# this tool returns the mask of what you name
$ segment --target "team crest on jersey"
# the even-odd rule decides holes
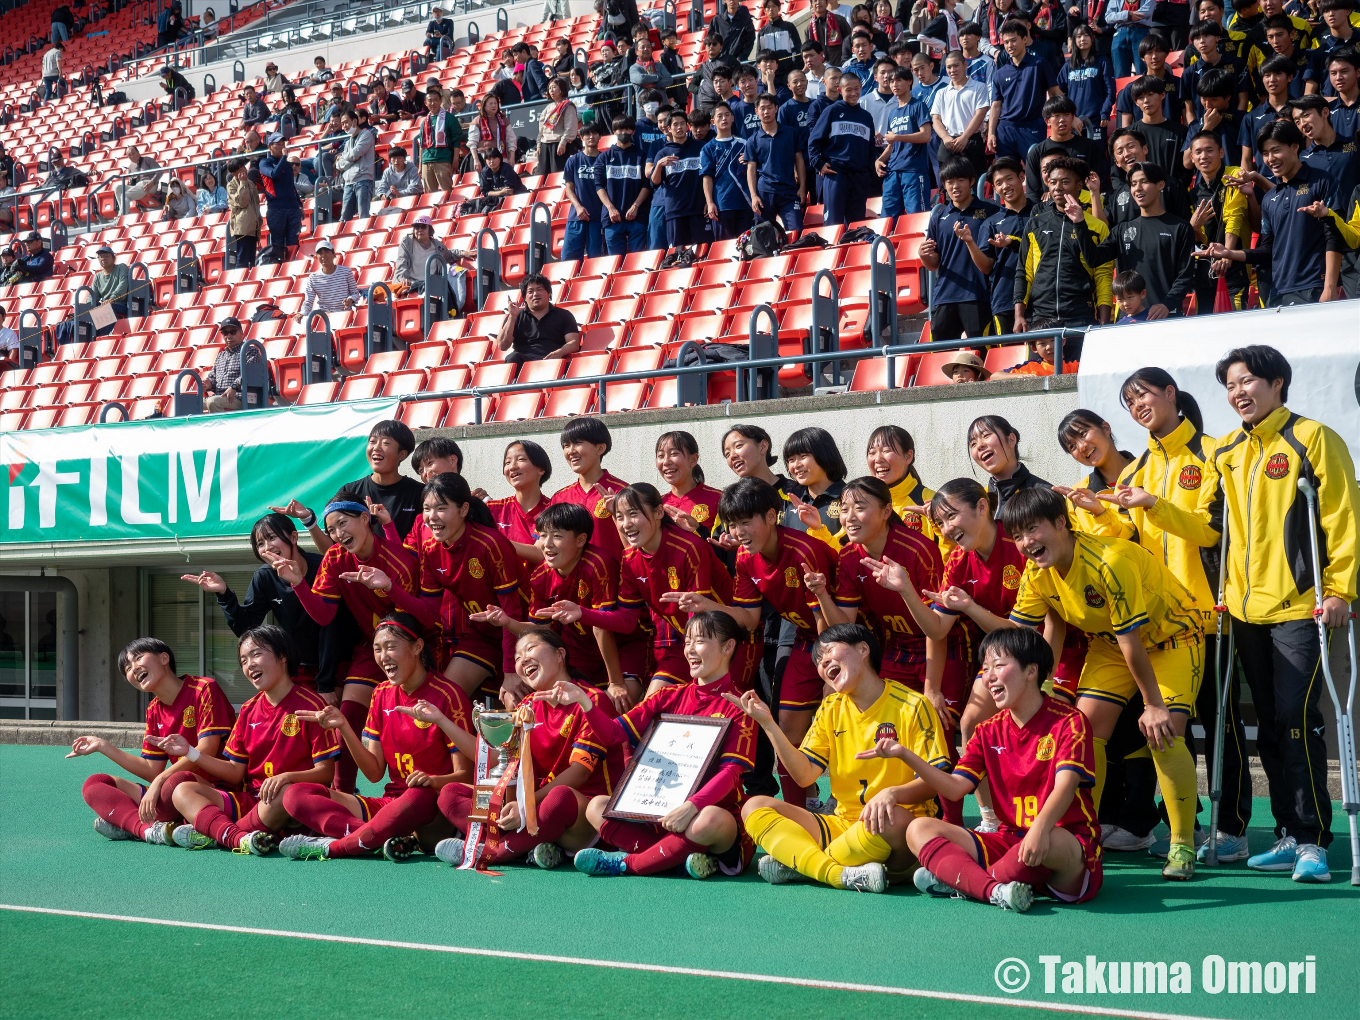
[[[1306,184],[1301,184],[1296,189],[1296,195],[1301,196],[1306,196],[1309,192],[1309,186]]]
[[[578,587],[577,598],[578,602],[583,602],[587,600],[589,596],[589,586],[586,581],[582,580],[578,582]]]
[[[1051,734],[1046,734],[1039,742],[1036,748],[1036,760],[1041,761],[1048,761],[1052,759],[1054,755],[1056,747],[1056,742]]]
[[[605,499],[600,499],[595,505],[592,510],[593,516],[600,519],[608,518],[609,514],[607,504]]]
[[[879,723],[876,729],[874,737],[875,742],[885,739],[898,740],[898,735],[894,724],[889,722]]]
[[[1289,465],[1287,455],[1283,453],[1276,453],[1269,458],[1265,467],[1264,472],[1267,477],[1273,479],[1279,479],[1284,477],[1288,473]]]
[[[481,579],[485,574],[485,570],[483,566],[477,558],[473,557],[468,562],[468,570],[470,575],[476,579]]]
[[[301,731],[301,725],[295,714],[289,713],[283,718],[280,729],[283,735],[289,737],[297,736]]]
[[[1178,478],[1178,486],[1187,490],[1196,490],[1201,486],[1202,480],[1202,476],[1201,469],[1195,465],[1189,465],[1181,469]]]
[[[572,728],[573,722],[572,718],[569,717],[564,720],[559,730],[559,735],[564,738],[568,737]]]
[[[417,728],[426,729],[434,725],[432,722],[424,721],[413,718],[412,720]]]
[[[705,523],[709,518],[709,508],[703,504],[697,504],[690,510],[690,515],[697,523]]]
[[[907,511],[900,514],[903,525],[909,529],[918,532],[922,532],[922,520],[920,515],[911,511]]]
[[[1002,574],[1002,581],[1003,587],[1009,590],[1014,590],[1018,588],[1021,580],[1021,572],[1016,566],[1009,564],[1004,567]]]
[[[192,729],[195,727],[196,715],[194,706],[192,705],[185,708],[182,717],[182,724],[185,729]]]
[[[667,579],[671,590],[678,590],[679,586],[679,581],[677,569],[673,565],[667,567]]]
[[[1084,598],[1087,605],[1092,608],[1103,608],[1106,604],[1106,600],[1092,585],[1088,584],[1084,590]]]
[[[1127,226],[1122,233],[1123,240],[1126,242],[1126,246],[1132,244],[1137,235],[1137,228],[1134,226]]]
[[[784,575],[785,585],[790,588],[797,588],[799,583],[798,571],[791,566],[786,568]]]
[[[832,519],[839,519],[841,515],[841,502],[837,499],[831,502],[827,508],[827,516]]]

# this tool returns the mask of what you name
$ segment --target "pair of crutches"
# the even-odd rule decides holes
[[[1319,630],[1321,667],[1335,714],[1342,787],[1342,806],[1348,817],[1351,852],[1351,885],[1360,887],[1360,780],[1357,767],[1353,714],[1360,669],[1355,632],[1355,615],[1349,608],[1346,628],[1350,662],[1350,683],[1344,703],[1330,668],[1327,627],[1322,617],[1323,607],[1322,573],[1318,529],[1318,495],[1315,487],[1307,478],[1299,477],[1297,484],[1307,503],[1315,598],[1314,616]],[[1223,642],[1226,611],[1224,596],[1228,563],[1228,515],[1225,509],[1220,546],[1220,573],[1216,612],[1216,659],[1214,671],[1218,709],[1210,783],[1211,817],[1205,864],[1217,866],[1217,836],[1222,793],[1223,749],[1232,687],[1234,646],[1231,625],[1227,626],[1226,655]]]

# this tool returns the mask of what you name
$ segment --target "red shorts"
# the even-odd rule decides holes
[[[234,822],[238,822],[243,818],[258,804],[258,799],[246,790],[229,790],[219,787],[215,787],[222,796],[224,801],[224,813]]]
[[[690,682],[692,678],[688,661],[685,656],[683,643],[653,648],[653,664],[650,675],[652,681],[660,680],[670,684],[681,684]]]
[[[739,645],[729,665],[729,673],[737,689],[743,693],[754,688],[763,657],[764,645],[761,635],[757,634]]]
[[[461,636],[452,649],[451,658],[465,660],[481,667],[497,680],[497,689],[503,672],[503,647],[501,643],[487,641],[474,634]]]
[[[300,684],[312,691],[316,691],[316,670],[308,666],[300,666],[297,675],[292,678],[294,684]]]
[[[371,641],[355,645],[349,664],[344,671],[344,684],[356,684],[372,689],[388,678],[375,661]]]
[[[949,725],[957,729],[963,708],[967,702],[976,673],[969,661],[947,657],[944,664],[944,669],[941,681],[941,690],[952,720]],[[905,685],[914,691],[924,694],[924,675],[919,678],[898,679],[894,677],[887,677]]]
[[[385,796],[379,797],[355,795],[360,807],[362,823],[366,824],[372,821],[373,817],[384,807],[397,798]]]
[[[811,656],[811,643],[799,640],[795,642],[786,663],[779,687],[778,706],[779,710],[798,711],[813,711],[821,702],[825,685],[816,668]]]
[[[1084,634],[1075,637],[1070,631],[1054,671],[1054,694],[1069,704],[1075,705],[1078,687],[1088,648],[1088,643]]]
[[[734,807],[735,801],[725,800],[716,806],[728,810],[737,821],[738,837],[725,852],[711,854],[717,860],[721,873],[730,876],[741,875],[749,865],[755,854],[755,844],[740,819],[740,807]],[[629,832],[638,836],[636,848],[628,852],[641,853],[671,833],[657,823],[628,822]],[[644,835],[642,830],[650,830],[651,836]],[[682,864],[684,860],[677,860],[677,865]]]
[[[1081,889],[1077,894],[1061,893],[1048,887],[1047,892],[1056,899],[1069,903],[1082,903],[1093,899],[1099,891],[1103,882],[1103,869],[1100,846],[1074,834],[1082,846],[1086,866],[1086,870]],[[970,829],[982,866],[990,872],[995,864],[1023,841],[1024,834],[1012,831],[988,833],[981,833]]]
[[[640,632],[628,636],[616,635],[616,644],[622,673],[626,676],[632,676],[640,681],[653,675],[653,660],[652,635],[650,631],[644,634]],[[689,679],[688,666],[685,664],[683,678]]]

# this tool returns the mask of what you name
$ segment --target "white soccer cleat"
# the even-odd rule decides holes
[[[173,831],[172,836],[175,843],[180,847],[191,850],[218,848],[217,842],[205,834],[197,832],[190,824],[176,826]]]
[[[841,884],[843,888],[860,892],[881,893],[885,892],[888,886],[886,867],[880,863],[870,863],[864,865],[844,867],[841,876]]]
[[[180,823],[159,821],[147,827],[144,837],[146,843],[155,845],[170,846],[176,845],[173,836],[176,829],[180,827]]]
[[[936,896],[949,897],[956,895],[956,891],[938,878],[935,874],[924,867],[918,867],[913,876],[913,883],[920,893]]]
[[[757,871],[761,878],[768,883],[773,885],[786,884],[803,881],[805,877],[794,868],[784,864],[776,859],[772,855],[766,854],[757,861]]]
[[[278,844],[278,848],[283,855],[295,860],[327,860],[327,849],[335,839],[327,837],[300,835],[287,836]]]
[[[1004,910],[1012,910],[1016,912],[1027,912],[1033,904],[1033,892],[1030,886],[1021,882],[1002,883],[995,887],[991,893],[990,902]]]
[[[456,836],[439,841],[435,848],[435,854],[438,859],[450,866],[456,868],[462,864],[465,851],[465,840]]]
[[[100,816],[95,816],[93,825],[95,832],[109,840],[116,841],[131,840],[136,837]]]

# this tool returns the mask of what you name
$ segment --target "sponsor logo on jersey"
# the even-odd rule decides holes
[[[289,737],[297,736],[301,731],[301,724],[294,714],[288,712],[283,719],[281,725],[280,730],[283,735]]]
[[[876,729],[874,737],[875,743],[879,740],[886,739],[898,740],[898,734],[894,724],[890,722],[879,723]]]
[[[1046,734],[1039,742],[1036,748],[1036,760],[1041,761],[1047,761],[1052,759],[1054,755],[1056,746],[1056,742],[1051,734]]]
[[[477,558],[473,557],[468,562],[468,570],[470,575],[476,579],[481,579],[485,574],[485,570],[483,566]]]
[[[1178,478],[1178,486],[1187,490],[1194,490],[1200,488],[1202,481],[1202,473],[1200,468],[1195,465],[1189,465],[1181,469]]]
[[[1269,458],[1265,466],[1264,472],[1267,477],[1273,479],[1283,478],[1289,471],[1289,463],[1287,455],[1283,453],[1276,453]]]
[[[1009,564],[1004,567],[1002,574],[1002,583],[1004,588],[1011,590],[1017,589],[1020,583],[1021,577],[1021,572],[1014,564]]]
[[[641,180],[642,175],[640,166],[635,164],[611,164],[606,167],[606,177],[611,180],[624,179]]]
[[[679,589],[679,580],[678,573],[674,565],[667,566],[667,579],[669,586],[673,591]]]
[[[667,165],[665,171],[668,176],[690,171],[697,171],[701,170],[701,161],[700,157],[688,157],[686,158],[678,158],[675,163]]]
[[[1088,584],[1084,590],[1084,598],[1087,605],[1093,608],[1103,608],[1106,604],[1106,600],[1092,585]]]
[[[193,729],[195,726],[196,718],[195,707],[191,705],[185,708],[182,717],[182,724],[185,729]]]
[[[697,523],[705,523],[709,518],[710,513],[707,505],[701,504],[695,504],[689,513]]]
[[[790,566],[785,569],[784,578],[786,586],[790,588],[797,588],[799,584],[799,578],[797,568]]]

